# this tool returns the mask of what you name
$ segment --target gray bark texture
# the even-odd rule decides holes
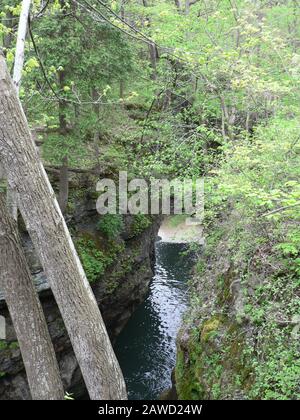
[[[19,96],[19,93],[20,88],[25,54],[25,42],[27,30],[29,16],[30,12],[31,0],[23,0],[22,3],[17,35],[17,39],[15,55],[15,59],[13,75],[13,80],[16,90]],[[16,222],[18,217],[17,196],[16,192],[8,186],[7,191],[7,205],[10,213],[13,218]]]
[[[11,217],[8,212],[3,194],[0,193],[0,287],[5,294],[6,302],[13,322],[21,352],[32,397],[35,400],[60,400],[64,399],[64,391],[54,350],[51,340],[42,308],[33,284],[19,237],[16,223]]]
[[[78,257],[55,195],[39,157],[23,110],[7,70],[4,56],[0,53],[0,158],[10,175],[9,180],[17,191],[19,208],[34,245],[38,253],[53,293],[60,310],[91,399],[126,399],[126,389],[122,373],[112,347],[101,315],[94,296]]]
[[[14,69],[13,76],[13,81],[17,91],[19,95],[21,81],[24,62],[25,50],[25,42],[28,22],[28,18],[30,13],[31,0],[22,0],[21,12],[19,22],[17,38],[15,57]]]
[[[59,194],[58,201],[62,212],[64,215],[67,208],[69,193],[69,178],[68,163],[68,159],[66,155],[63,159],[63,163],[61,169],[60,167],[59,182]]]

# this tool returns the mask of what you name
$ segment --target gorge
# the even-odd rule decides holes
[[[113,342],[136,308],[145,298],[153,274],[155,242],[161,220],[155,219],[139,228],[133,222],[132,218],[128,217],[124,224],[123,237],[117,239],[119,252],[122,243],[122,252],[118,255],[118,259],[105,270],[93,283],[92,288],[104,318],[110,336]],[[58,359],[65,389],[76,398],[85,396],[86,392],[79,368],[61,317],[40,265],[28,236],[24,232],[23,241],[27,256],[40,296],[51,336]],[[16,339],[13,327],[3,297],[0,293],[0,314],[6,318],[6,339],[0,348],[0,399],[30,399],[30,395],[20,352]],[[69,223],[72,225],[82,248],[82,238],[85,238],[85,257],[89,256],[91,262],[93,255],[92,247],[97,247],[96,242],[102,237],[97,226],[99,218],[95,208],[95,200],[86,197],[75,205]]]
[[[130,399],[195,400],[300,400],[300,129],[300,9],[298,0],[45,0],[0,0],[0,247],[0,368],[0,400],[32,399],[126,399],[124,375]],[[167,219],[159,198],[174,209],[184,194],[189,199],[193,221],[201,214],[201,225],[186,224],[182,214]],[[197,186],[197,180],[204,180],[204,201],[192,188],[187,195],[184,185]],[[156,182],[163,182],[153,207],[148,203]],[[103,215],[100,210],[106,207],[106,197],[113,211]],[[30,279],[32,275],[47,320]],[[41,339],[38,346],[32,332]]]
[[[126,216],[119,240],[124,242],[125,246],[117,261],[111,266],[93,283],[93,291],[102,313],[110,336],[115,346],[115,350],[125,377],[130,399],[158,399],[164,391],[172,387],[171,377],[176,363],[176,339],[188,301],[188,291],[187,284],[194,262],[187,243],[183,239],[193,235],[196,241],[196,233],[185,227],[185,217],[177,216],[169,217],[164,221],[159,217],[152,219],[148,226],[134,234],[132,216]],[[87,398],[85,386],[60,314],[29,238],[24,231],[23,238],[24,246],[36,286],[40,296],[51,336],[53,341],[66,391],[76,399]],[[20,352],[3,297],[0,293],[0,314],[6,318],[7,334],[6,346],[0,349],[0,399],[31,399]],[[95,200],[88,196],[76,204],[68,220],[76,237],[88,236],[89,240],[105,240],[97,227],[100,217],[95,210]]]

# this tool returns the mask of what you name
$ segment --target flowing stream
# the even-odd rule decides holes
[[[186,248],[185,244],[156,241],[156,260],[155,273],[150,288],[149,294],[145,301],[139,306],[118,338],[116,344],[115,350],[125,377],[129,394],[129,399],[136,400],[146,400],[157,399],[164,390],[171,387],[171,375],[176,359],[176,338],[187,304],[187,281],[189,277],[192,264],[191,257],[182,255]]]

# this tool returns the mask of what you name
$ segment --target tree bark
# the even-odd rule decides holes
[[[14,67],[13,74],[13,80],[17,93],[19,93],[21,82],[24,63],[25,49],[25,43],[28,24],[28,19],[30,11],[31,0],[23,0],[22,2],[21,11],[18,28],[16,47]],[[7,191],[7,204],[9,212],[13,219],[17,221],[18,216],[17,197],[16,191],[8,186]]]
[[[156,80],[157,76],[157,63],[159,56],[157,47],[155,43],[154,42],[148,44],[149,55],[150,57],[150,62],[152,70],[151,77],[152,80]],[[143,5],[146,9],[148,6],[148,2],[147,0],[143,0]],[[147,17],[149,24],[150,26],[151,24],[151,20],[149,16],[147,16]]]
[[[0,58],[0,157],[10,175],[10,181],[17,190],[19,208],[40,259],[64,321],[86,384],[91,399],[126,399],[126,389],[122,373],[114,353],[99,309],[76,252],[71,238],[54,193],[36,150],[27,121],[6,67],[5,59],[1,53]]]
[[[7,206],[9,213],[14,220],[17,221],[18,217],[18,213],[17,196],[16,192],[10,185],[8,180],[7,191],[6,199],[7,203]]]
[[[95,115],[96,119],[95,129],[94,136],[93,146],[96,162],[96,167],[99,172],[101,171],[100,152],[100,133],[99,129],[100,117],[100,112],[99,95],[97,90],[94,86],[92,89],[91,95],[94,102],[93,105],[93,111]]]
[[[64,215],[67,207],[69,195],[69,184],[68,161],[68,157],[66,153],[62,160],[62,165],[60,169],[59,186],[59,195],[58,200],[61,210]],[[64,99],[60,99],[58,104],[59,116],[59,131],[60,135],[64,137],[64,142],[66,141],[66,137],[68,133],[66,113],[67,105]],[[63,70],[58,72],[58,76],[60,88],[60,90],[63,90],[65,78],[65,74]]]
[[[6,204],[2,193],[0,195],[0,286],[4,293],[7,305],[13,322],[24,363],[32,398],[35,400],[60,400],[64,399],[64,391],[55,354],[42,308],[38,297],[34,287],[20,241],[16,224],[7,211]]]
[[[157,46],[153,43],[149,44],[148,44],[150,59],[151,66],[152,68],[151,78],[152,80],[156,80],[157,78],[157,65],[158,55]]]
[[[19,94],[20,85],[21,81],[24,62],[25,41],[26,37],[28,23],[28,19],[30,10],[31,0],[23,0],[22,3],[21,13],[19,21],[18,33],[17,38],[15,58],[13,77],[13,80],[17,91]]]
[[[174,0],[175,2],[176,7],[178,12],[181,13],[181,4],[180,0]]]
[[[66,155],[63,159],[63,163],[60,169],[59,180],[59,196],[58,200],[62,213],[64,214],[67,208],[68,203],[69,191],[69,179],[68,162],[68,158]]]
[[[227,106],[224,98],[223,95],[219,95],[220,103],[221,103],[222,117],[222,133],[225,140],[227,135],[230,140],[233,140],[233,134],[231,122],[231,119],[229,115],[228,108]],[[234,114],[232,114],[232,117],[234,117]]]
[[[123,79],[120,79],[119,86],[119,95],[120,99],[124,99],[125,84]]]
[[[185,15],[189,15],[190,11],[190,0],[185,0]]]

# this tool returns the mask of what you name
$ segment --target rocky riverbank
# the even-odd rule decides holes
[[[267,240],[258,242],[255,237],[262,234],[262,222],[257,218],[246,224],[238,211],[233,211],[217,221],[208,233],[204,254],[200,256],[191,285],[192,294],[189,311],[182,326],[177,343],[176,387],[179,399],[209,400],[272,399],[299,399],[299,318],[298,314],[299,302],[299,278],[279,255],[274,252],[276,242],[271,248]],[[266,221],[264,225],[264,232],[270,232],[270,222]],[[237,227],[240,228],[238,236],[235,231]]]

